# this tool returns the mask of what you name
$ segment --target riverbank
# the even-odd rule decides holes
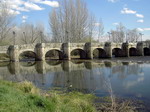
[[[137,108],[137,105],[134,103],[128,100],[125,101],[116,99],[115,102],[112,102],[110,97],[107,97],[97,98],[93,95],[89,94],[85,94],[77,92],[70,92],[68,93],[60,91],[49,91],[43,92],[34,86],[32,83],[28,82],[15,83],[11,82],[5,81],[0,80],[0,112],[11,112],[9,111],[16,112],[65,112],[105,112],[105,111],[109,112],[113,112],[115,108],[115,112],[138,112],[136,109],[142,108],[140,107]]]
[[[0,81],[0,112],[43,112],[96,112],[96,110],[92,103],[94,96],[89,94],[85,95],[81,93],[76,92],[72,92],[67,94],[65,93],[61,93],[53,91],[46,93],[44,93],[38,89],[29,82],[15,83],[4,81]]]

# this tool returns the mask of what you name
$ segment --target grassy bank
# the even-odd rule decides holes
[[[48,93],[41,93],[39,89],[38,89],[30,83],[28,82],[19,83],[15,83],[4,81],[0,81],[0,112],[95,112],[96,110],[94,106],[92,104],[92,100],[94,96],[87,94],[87,95],[80,93],[76,92],[66,93],[61,93],[53,91],[51,91]]]
[[[101,97],[97,98],[94,96],[90,94],[84,94],[77,92],[72,92],[68,93],[60,91],[53,91],[55,90],[49,91],[44,91],[46,92],[41,91],[37,88],[31,83],[29,82],[16,83],[5,81],[1,81],[0,79],[0,112],[97,112],[95,111],[102,112],[150,112],[146,110],[144,108],[141,102],[134,101],[134,102],[130,100],[114,98],[110,97]]]

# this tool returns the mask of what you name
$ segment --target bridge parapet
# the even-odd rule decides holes
[[[114,48],[120,48],[121,50],[123,43],[111,43],[113,49]]]
[[[95,47],[99,48],[100,46],[100,48],[105,46],[105,43],[91,43],[92,48],[93,47]]]
[[[70,47],[78,47],[76,48],[80,47],[84,47],[85,45],[85,43],[70,43]]]
[[[36,45],[37,44],[27,44],[23,45],[18,45],[18,47],[20,50],[25,49],[34,49]]]
[[[129,48],[133,47],[136,48],[137,47],[137,43],[129,43]]]
[[[45,47],[54,48],[61,48],[62,47],[62,43],[45,43]]]

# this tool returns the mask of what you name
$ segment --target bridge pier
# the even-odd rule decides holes
[[[92,43],[86,43],[85,46],[85,48],[84,48],[87,54],[86,58],[87,56],[87,59],[93,59],[93,51],[91,45],[92,47]]]
[[[46,74],[45,63],[47,62],[43,61],[38,61],[40,62],[36,62],[35,68],[38,73],[41,74]]]
[[[70,47],[70,43],[63,43],[62,48],[64,56],[63,55],[64,59],[69,60],[71,60],[71,53],[70,55],[71,52]]]
[[[18,62],[16,63],[12,62],[7,66],[10,73],[12,74],[19,75],[20,73],[20,63]]]
[[[18,45],[14,45],[9,47],[9,51],[10,61],[17,62],[19,61],[19,49]]]
[[[144,43],[143,42],[139,42],[138,44],[137,42],[137,48],[139,57],[140,56],[144,56],[144,52],[143,47],[144,49]]]
[[[38,45],[37,43],[35,50],[36,48],[36,53],[37,55],[36,60],[40,61],[44,61],[45,59],[45,52],[44,51],[45,47],[45,43],[39,43]]]
[[[122,49],[124,53],[125,58],[126,57],[130,57],[129,50],[129,43],[123,43],[122,45]]]
[[[105,47],[104,47],[106,54],[106,58],[111,58],[112,56],[112,46],[110,42],[106,42],[108,43],[105,43]]]

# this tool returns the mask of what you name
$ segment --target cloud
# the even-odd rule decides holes
[[[8,4],[9,8],[11,14],[20,14],[22,12],[30,12],[32,10],[38,10],[36,11],[44,10],[44,8],[40,6],[39,5],[39,4],[46,5],[53,7],[59,7],[59,2],[54,0],[55,1],[43,0],[0,0],[2,2],[0,3],[4,3]]]
[[[145,21],[142,19],[136,21],[139,23],[143,23]]]
[[[102,24],[100,23],[96,22],[98,23],[94,23],[94,26],[100,26]]]
[[[141,28],[137,28],[138,31],[142,32],[145,31]]]
[[[25,2],[24,7],[25,5],[25,8],[32,10],[44,10],[44,8],[42,8],[39,6],[33,3],[29,2]]]
[[[24,16],[26,15],[22,16],[22,19],[27,19],[28,17],[29,16]]]
[[[41,4],[48,5],[52,7],[59,7],[59,5],[58,1],[54,1],[44,0],[29,0],[32,2]]]
[[[14,9],[10,9],[9,8],[8,13],[12,15],[17,15],[21,13],[18,11],[12,10]]]
[[[27,20],[22,20],[22,23],[25,23],[26,21]]]
[[[28,9],[24,7],[19,7],[15,8],[16,10],[25,12],[29,12],[29,9]]]
[[[141,32],[146,31],[150,31],[150,28],[137,28],[137,30]]]
[[[116,22],[117,23],[113,23],[114,26],[116,26],[120,24]]]
[[[28,16],[23,15],[22,18],[22,23],[25,23],[28,18]]]
[[[121,14],[132,14],[139,18],[144,18],[144,15],[137,13],[137,11],[126,8],[124,8],[121,10]],[[145,21],[142,19],[136,21],[139,23],[143,23]]]
[[[119,0],[108,0],[108,2],[110,2],[114,3],[118,1]]]
[[[49,1],[45,0],[47,1],[43,1],[40,3],[51,6],[52,7],[59,7],[59,3],[56,1]]]
[[[136,17],[143,18],[144,18],[144,15],[140,14],[136,14]]]
[[[120,11],[122,12],[120,13],[125,14],[136,14],[136,11],[126,8],[122,8],[124,9]]]
[[[146,31],[150,31],[150,28],[145,28],[142,30]]]

